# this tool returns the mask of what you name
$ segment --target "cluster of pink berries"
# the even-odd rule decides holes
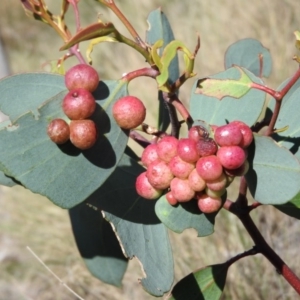
[[[67,70],[65,77],[65,84],[69,92],[64,98],[62,104],[62,108],[65,114],[70,120],[69,125],[64,119],[55,119],[50,122],[48,126],[47,132],[51,140],[57,144],[63,144],[70,140],[73,145],[82,150],[90,149],[95,143],[97,139],[97,129],[94,121],[90,120],[89,118],[94,112],[96,108],[96,102],[94,97],[92,94],[96,89],[99,83],[99,76],[95,69],[88,65],[84,64],[79,64]]]
[[[201,126],[195,126],[190,129],[187,138],[178,139],[171,136],[166,136],[159,140],[157,144],[151,144],[144,149],[141,160],[147,170],[138,176],[136,182],[136,189],[138,194],[147,199],[157,199],[167,188],[166,198],[171,205],[196,199],[200,210],[204,213],[210,213],[215,212],[221,208],[222,204],[221,196],[225,193],[226,189],[235,176],[242,176],[248,171],[249,165],[247,159],[247,148],[251,143],[253,139],[253,134],[250,128],[244,123],[240,121],[233,121],[226,125],[222,126],[212,126],[214,133],[214,139],[209,137],[207,130]]]

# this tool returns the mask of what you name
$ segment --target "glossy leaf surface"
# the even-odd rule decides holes
[[[255,200],[264,204],[284,204],[293,198],[300,191],[300,164],[296,157],[290,153],[287,149],[275,143],[272,138],[256,135],[254,135],[254,143],[250,146],[248,159],[251,166],[248,172],[245,176],[251,193]]]
[[[197,86],[197,82],[193,85],[190,102],[190,111],[191,115],[194,120],[203,120],[210,124],[219,125],[223,125],[234,120],[240,120],[251,126],[256,122],[263,108],[266,94],[258,90],[252,89],[242,97],[238,99],[231,97],[224,97],[221,101],[214,97],[203,94],[196,94]],[[224,80],[237,80],[241,78],[241,72],[236,68],[230,68],[230,69],[209,77],[212,78]],[[260,78],[256,77],[247,70],[243,69],[243,72],[254,82],[261,84],[263,84]]]
[[[94,93],[97,103],[97,108],[92,117],[97,126],[99,135],[97,142],[91,149],[81,151],[73,146],[70,142],[59,146],[52,142],[46,133],[49,122],[56,118],[66,118],[61,107],[62,100],[67,91],[57,93],[57,87],[54,85],[54,93],[51,98],[49,91],[48,100],[45,102],[43,89],[35,90],[35,98],[38,99],[38,92],[42,100],[40,104],[35,103],[35,116],[24,107],[23,115],[15,119],[10,114],[10,110],[6,108],[5,112],[12,119],[12,125],[0,130],[0,162],[3,166],[5,174],[14,178],[31,191],[44,195],[56,204],[64,208],[70,208],[83,201],[100,186],[114,170],[125,149],[128,138],[125,132],[121,130],[114,121],[111,110],[113,104],[118,98],[127,94],[127,84],[122,81],[102,81]],[[15,80],[23,84],[22,101],[30,103],[34,81],[41,82],[44,74],[37,74],[31,76],[27,86],[28,76],[20,76]],[[5,89],[6,85],[0,82],[0,92]],[[48,73],[44,78],[46,82],[49,78]],[[8,100],[1,97],[1,102]]]
[[[84,28],[78,32],[64,45],[59,49],[62,50],[66,50],[78,43],[100,37],[106,36],[117,30],[116,29],[112,23],[105,23],[99,22],[88,26],[88,27]]]
[[[185,299],[194,300],[219,300],[223,291],[225,284],[228,268],[228,266],[225,262],[224,264],[220,264],[208,266],[188,275],[178,282],[174,287],[172,291],[172,295],[171,300],[187,300]]]
[[[259,41],[251,38],[247,38],[238,41],[230,46],[227,50],[225,54],[225,68],[227,69],[233,67],[231,66],[237,65],[246,68],[254,74],[259,77],[269,77],[272,69],[272,59],[269,50],[262,45]]]
[[[103,218],[100,211],[95,210],[84,202],[72,208],[69,212],[73,231],[77,246],[82,257],[90,272],[97,278],[106,283],[120,287],[122,279],[127,267],[128,261],[124,256],[116,236],[110,224],[105,220]]]
[[[145,275],[141,282],[146,291],[156,296],[161,296],[166,292],[170,290],[173,280],[174,275],[173,264],[173,258],[167,231],[165,227],[158,219],[154,211],[155,201],[144,199],[137,195],[135,188],[136,177],[145,170],[136,161],[124,154],[117,168],[102,186],[86,200],[87,202],[102,210],[107,220],[112,224],[126,255],[130,259],[134,257],[138,259],[143,267]]]

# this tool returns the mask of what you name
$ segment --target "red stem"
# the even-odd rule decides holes
[[[77,44],[73,46],[69,49],[69,53],[72,55],[76,56],[76,57],[81,64],[87,64],[85,60],[80,51],[78,44]]]
[[[79,2],[75,0],[68,0],[68,2],[72,5],[74,12],[75,16],[76,28],[76,32],[77,32],[81,29],[80,20],[80,16],[77,3]]]
[[[171,103],[177,110],[184,120],[188,123],[192,124],[193,122],[192,118],[189,113],[189,112],[182,102],[181,102],[176,94],[172,94],[169,99],[169,103]]]
[[[145,138],[137,132],[133,130],[131,130],[129,134],[130,138],[131,138],[137,143],[144,148],[145,148],[150,144],[152,143],[150,142]]]
[[[277,100],[282,100],[283,97],[287,94],[290,89],[300,77],[300,68],[298,68],[298,69],[295,74],[294,74],[290,80],[279,93],[279,99]]]
[[[237,216],[240,220],[251,237],[253,241],[258,252],[264,255],[276,269],[278,273],[282,275],[285,279],[296,291],[300,296],[300,280],[290,268],[286,264],[275,252],[268,244],[256,226],[249,214],[250,209],[241,210],[239,206],[235,203],[227,199],[224,204],[223,208],[231,212]]]
[[[263,85],[253,82],[251,84],[251,88],[257,89],[269,94],[270,95],[276,99],[277,99],[278,95],[279,92],[278,92],[275,90]]]
[[[286,280],[297,292],[300,296],[300,280],[290,268],[286,264],[275,252],[267,243],[254,223],[252,219],[249,214],[239,215],[239,218],[248,232],[255,244],[258,249],[271,263],[276,269],[278,273],[282,275]]]
[[[122,77],[122,80],[129,82],[134,79],[139,77],[144,76],[148,77],[155,78],[160,74],[159,71],[153,68],[141,68],[143,69],[136,70],[126,74]]]

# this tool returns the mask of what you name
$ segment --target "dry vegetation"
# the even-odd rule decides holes
[[[57,299],[63,300],[76,299],[25,249],[28,244],[59,277],[86,300],[107,299],[153,299],[138,285],[137,280],[141,275],[137,261],[131,261],[123,282],[123,288],[119,289],[106,285],[91,277],[80,258],[72,236],[67,212],[55,206],[45,198],[18,187],[12,189],[0,187],[0,299],[7,300],[35,299],[44,300]],[[293,31],[300,28],[300,2],[292,0],[256,1],[229,0],[203,1],[158,0],[152,1],[116,1],[143,37],[147,27],[146,18],[149,11],[160,6],[167,15],[173,27],[177,39],[184,40],[191,49],[195,46],[197,31],[201,36],[201,46],[196,65],[196,70],[200,78],[223,70],[223,54],[229,45],[238,39],[250,37],[259,39],[273,54],[274,66],[272,76],[267,81],[270,86],[275,87],[298,67],[290,58],[295,54]],[[47,26],[27,18],[17,0],[2,0],[0,10],[0,32],[5,42],[13,72],[39,71],[46,61],[57,58],[62,55],[57,50],[63,42]],[[170,233],[175,259],[176,281],[201,266],[222,262],[234,255],[252,247],[251,240],[236,218],[225,211],[218,216],[216,223],[216,233],[207,238],[197,238],[194,230],[189,230],[180,235]],[[222,299],[294,299],[298,297],[292,289],[276,272],[264,257],[259,255],[239,261],[229,271],[226,287]],[[268,241],[300,277],[300,261],[298,253],[300,231],[297,220],[288,218],[271,207],[262,207],[252,213],[256,223]],[[103,44],[94,51],[94,64],[103,78],[119,78],[121,74],[142,66],[144,63],[140,56],[120,45]],[[118,21],[111,13],[92,0],[82,0],[80,5],[84,18],[83,25],[96,21],[98,12],[104,20],[112,20],[121,27]],[[151,81],[143,79],[131,85],[132,91],[149,101],[156,95],[151,91],[156,86]],[[190,82],[180,95],[185,102],[188,98]],[[48,0],[51,8],[60,1]],[[235,195],[234,189],[230,194]],[[149,116],[149,123],[153,119]]]

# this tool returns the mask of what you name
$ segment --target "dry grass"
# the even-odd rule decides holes
[[[78,254],[71,232],[67,212],[53,205],[45,198],[18,187],[10,189],[2,187],[0,197],[0,262],[0,299],[6,300],[35,299],[43,300],[58,299],[65,300],[76,299],[30,255],[26,248],[28,244],[58,276],[86,300],[107,299],[153,299],[138,286],[137,279],[141,274],[137,262],[131,261],[121,289],[108,286],[91,277],[85,268]],[[272,77],[266,82],[274,88],[297,68],[291,59],[295,52],[293,31],[299,28],[299,19],[300,2],[291,0],[251,1],[230,0],[204,1],[196,0],[192,2],[176,0],[172,1],[163,0],[145,1],[119,1],[121,7],[143,37],[147,26],[145,20],[148,12],[161,4],[173,27],[176,37],[185,42],[192,50],[196,41],[196,31],[201,35],[201,48],[196,65],[199,78],[221,71],[223,67],[223,56],[227,47],[236,40],[247,37],[257,38],[270,49],[274,59],[274,67]],[[57,50],[63,43],[47,26],[28,19],[24,14],[18,0],[3,0],[0,6],[0,31],[5,41],[13,72],[37,71],[45,61],[62,56]],[[222,262],[234,255],[252,247],[252,243],[245,231],[234,216],[222,211],[217,219],[216,233],[207,238],[197,238],[194,230],[188,230],[180,235],[170,233],[174,252],[176,281],[201,266]],[[261,255],[238,261],[229,271],[226,286],[222,299],[296,299],[297,295]],[[268,241],[287,263],[300,275],[300,261],[298,253],[299,237],[300,230],[296,220],[288,218],[271,207],[263,207],[252,213],[256,223]],[[94,64],[103,78],[118,78],[123,73],[145,65],[139,55],[121,45],[106,44],[97,48],[94,53]],[[84,25],[97,20],[97,14],[102,13],[103,20],[112,20],[121,26],[112,14],[92,0],[81,1],[84,17]],[[138,80],[131,85],[132,92],[150,101],[155,95],[152,80]],[[187,83],[181,94],[183,100],[187,102],[191,83]],[[151,106],[152,116],[148,116],[151,123],[155,109]],[[59,1],[49,1],[51,8]],[[235,189],[231,192],[234,198]]]

